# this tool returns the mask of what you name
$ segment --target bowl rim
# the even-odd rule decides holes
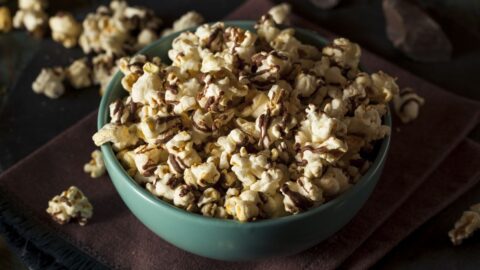
[[[288,223],[296,221],[313,216],[331,207],[342,204],[346,200],[353,194],[362,190],[369,182],[373,181],[375,175],[381,172],[383,163],[386,158],[390,144],[391,139],[391,135],[387,135],[382,141],[378,153],[367,172],[348,190],[331,200],[318,206],[296,214],[280,217],[249,222],[241,222],[236,220],[215,218],[189,212],[183,209],[177,207],[157,197],[141,186],[127,173],[116,157],[110,143],[104,144],[100,147],[106,164],[110,165],[120,173],[122,179],[128,186],[132,190],[145,201],[156,206],[179,218],[187,219],[191,222],[195,222],[208,223],[212,225],[216,225],[248,228],[257,228]],[[123,77],[122,71],[117,71],[110,81],[102,98],[100,103],[97,120],[97,128],[99,129],[108,123],[109,112],[108,108],[111,97],[114,92],[114,84]],[[199,26],[172,33],[159,39],[145,47],[135,54],[146,53],[166,39],[183,32],[195,30]],[[302,28],[294,27],[295,32],[326,43],[327,39],[314,31]],[[228,21],[223,21],[227,25],[242,27],[254,25],[255,21],[245,20],[240,20]],[[384,124],[392,128],[391,112],[387,105],[387,112],[384,118]]]

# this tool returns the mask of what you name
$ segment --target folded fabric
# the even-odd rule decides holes
[[[34,153],[17,164],[0,176],[0,196],[21,211],[22,220],[28,221],[30,227],[42,232],[44,238],[54,236],[73,246],[108,267],[119,269],[154,269],[158,268],[199,269],[281,269],[288,268],[331,269],[339,266],[377,230],[385,230],[392,217],[405,215],[402,209],[410,204],[422,205],[424,198],[415,195],[428,183],[451,181],[451,185],[437,185],[435,190],[445,202],[451,201],[475,181],[475,173],[470,166],[465,166],[466,161],[480,157],[480,149],[471,142],[463,142],[466,135],[478,122],[480,108],[478,103],[450,94],[397,67],[365,51],[361,62],[371,71],[381,69],[399,77],[400,85],[414,87],[426,100],[419,119],[411,124],[402,126],[395,118],[391,148],[382,178],[368,202],[351,222],[334,236],[313,248],[295,256],[271,259],[259,262],[231,263],[217,261],[190,254],[174,247],[153,234],[130,213],[117,194],[107,176],[97,179],[91,179],[82,170],[83,164],[87,162],[94,147],[90,138],[96,129],[95,113],[93,113]],[[76,185],[88,196],[94,207],[94,217],[85,228],[74,224],[61,226],[53,222],[45,212],[48,200],[71,185]],[[252,1],[247,2],[229,18],[257,18],[269,8],[269,1]],[[428,217],[422,213],[438,211],[439,206],[433,203],[409,210],[412,216]],[[404,234],[418,226],[418,222],[405,222]],[[299,26],[304,25],[322,32],[313,24],[294,18]],[[58,260],[68,260],[69,254],[62,253]],[[388,239],[385,247],[402,239]],[[382,253],[376,252],[375,258],[367,262],[371,265]],[[464,171],[461,175],[454,173],[456,169]],[[465,178],[460,181],[454,176],[461,176]]]
[[[480,181],[480,144],[474,142],[468,139],[462,142],[438,168],[409,198],[377,231],[354,252],[342,266],[347,269],[366,269],[370,267],[387,253],[411,232],[450,204],[474,185]],[[446,231],[444,237],[447,238]]]

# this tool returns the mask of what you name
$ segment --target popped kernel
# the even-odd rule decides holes
[[[463,212],[463,213],[459,220],[456,221],[453,229],[448,232],[451,242],[455,245],[460,245],[463,241],[471,236],[476,231],[480,229],[480,203],[471,206],[469,210]]]
[[[62,68],[58,67],[52,68],[43,68],[33,83],[32,86],[33,91],[38,94],[43,94],[52,99],[60,98],[59,97],[64,94],[65,90],[63,83],[65,76],[65,72]]]
[[[68,223],[73,220],[75,220],[82,226],[86,225],[88,221],[92,217],[93,213],[93,208],[87,197],[83,194],[84,193],[75,186],[71,186],[68,190],[64,191],[59,195],[54,196],[48,203],[48,207],[46,211],[52,218],[55,221],[61,225]]]
[[[68,81],[72,86],[73,88],[78,89],[89,87],[91,86],[93,82],[92,80],[91,69],[87,63],[87,58],[82,58],[74,61],[70,66],[66,68],[66,77]]]
[[[394,96],[393,99],[394,108],[397,115],[403,123],[408,123],[416,119],[419,115],[420,107],[424,105],[425,100],[417,94],[415,92],[412,88],[403,88],[399,94]]]
[[[2,7],[4,6],[0,7],[0,32],[4,32],[5,33],[10,32],[10,31],[12,27],[12,19],[10,11],[8,7]]]
[[[204,19],[200,14],[194,11],[189,11],[181,16],[180,18],[173,22],[172,28],[168,28],[163,31],[161,35],[161,36],[165,36],[170,34],[176,32],[189,28],[197,26],[203,23]]]
[[[71,48],[77,45],[78,39],[82,31],[82,27],[81,26],[70,13],[64,12],[58,12],[57,14],[49,19],[49,25],[52,32],[52,39],[57,42],[62,43],[63,46],[67,48]]]
[[[91,154],[92,159],[87,163],[84,166],[84,171],[85,173],[89,173],[90,177],[95,178],[101,177],[105,172],[105,164],[103,160],[103,156],[101,151],[99,150],[94,150]]]

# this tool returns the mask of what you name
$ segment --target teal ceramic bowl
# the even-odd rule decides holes
[[[157,198],[139,185],[130,177],[117,160],[110,144],[105,144],[101,148],[109,175],[120,196],[131,211],[141,222],[160,237],[174,245],[182,249],[198,255],[221,260],[236,261],[262,259],[275,256],[283,256],[295,254],[314,246],[335,233],[351,220],[369,197],[380,177],[389,147],[390,138],[386,137],[381,143],[378,154],[369,170],[357,184],[340,196],[318,207],[300,214],[269,220],[264,220],[248,223],[241,223],[236,221],[211,218],[187,212]],[[108,105],[116,99],[125,95],[125,91],[121,87],[121,73],[117,73],[110,83],[100,105],[98,117],[98,129],[108,123]],[[180,33],[175,33],[157,41],[140,52],[150,56],[160,56],[164,62],[168,60],[167,53],[171,46],[171,42]],[[326,40],[314,32],[302,29],[296,29],[296,37],[306,43],[318,46],[325,46]],[[253,30],[254,22],[243,21],[232,21],[225,24]],[[390,112],[385,119],[386,124],[391,126]]]

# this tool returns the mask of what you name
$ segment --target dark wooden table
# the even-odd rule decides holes
[[[79,120],[98,106],[100,98],[96,89],[90,89],[71,91],[58,100],[49,100],[42,96],[25,99],[25,93],[31,91],[31,83],[43,66],[65,65],[82,54],[80,49],[68,50],[48,39],[42,40],[35,40],[22,31],[15,31],[11,33],[0,35],[0,172],[6,169]],[[368,0],[350,1],[346,0],[337,8],[330,11],[318,11],[306,1],[291,1],[296,12],[318,22],[322,27],[360,43],[361,45],[420,76],[441,86],[447,90],[472,99],[480,100],[480,78],[478,74],[480,61],[480,41],[477,36],[471,34],[450,18],[442,21],[454,45],[454,57],[450,62],[425,64],[413,62],[392,47],[386,38],[380,0]],[[480,201],[480,185],[479,185],[427,223],[405,240],[377,265],[377,269],[480,269],[480,235],[475,236],[460,247],[452,247],[446,234],[456,219],[469,205]],[[175,1],[128,1],[132,3],[148,6],[156,10],[157,14],[168,23],[189,10],[198,10],[209,22],[221,19],[243,1],[239,0],[177,0]],[[8,241],[12,248],[31,269],[40,269],[42,265],[47,265],[52,259],[16,232],[14,228],[2,228],[8,232]],[[49,13],[59,10],[71,10],[78,18],[83,18],[85,14],[106,1],[80,1],[51,1]],[[480,129],[478,128],[469,136],[480,142]]]

